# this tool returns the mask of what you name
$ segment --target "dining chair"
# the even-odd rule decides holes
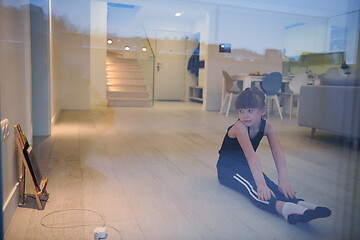
[[[231,77],[226,71],[222,71],[223,78],[224,82],[225,95],[223,99],[222,105],[220,111],[220,113],[224,113],[224,109],[226,101],[228,100],[228,103],[226,111],[226,117],[228,116],[233,97],[234,97],[240,94],[241,90],[237,87],[234,86],[234,81]]]
[[[282,74],[278,72],[272,72],[264,78],[262,82],[261,81],[260,86],[266,97],[266,101],[268,102],[268,100],[275,101],[275,103],[281,119],[283,118],[282,115],[280,107],[279,100],[277,95],[282,85]]]
[[[332,67],[328,69],[324,74],[324,75],[339,76],[341,75],[339,72],[338,68],[336,67]]]
[[[290,92],[285,92],[277,94],[280,96],[285,96],[289,98],[289,117],[291,120],[292,116],[293,108],[293,103],[294,97],[300,98],[300,90],[301,86],[307,85],[308,81],[308,74],[306,73],[298,73],[291,79],[288,86],[290,90]],[[298,103],[297,110],[299,107],[299,101]]]

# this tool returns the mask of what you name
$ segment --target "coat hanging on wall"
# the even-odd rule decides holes
[[[187,70],[191,73],[198,77],[199,73],[199,51],[200,45],[198,45],[198,46],[193,52],[191,57],[190,58],[188,62]]]

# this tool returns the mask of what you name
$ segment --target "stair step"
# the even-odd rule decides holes
[[[129,60],[118,58],[111,58],[107,57],[106,59],[106,63],[110,63],[117,64],[121,63],[122,64],[137,64],[139,63],[135,60]]]
[[[111,57],[107,56],[106,59],[107,62],[123,63],[126,64],[137,64],[138,62],[137,60],[133,59],[129,59],[119,58]]]
[[[140,86],[144,86],[146,85],[142,79],[138,80],[130,79],[132,80],[124,79],[109,79],[107,82],[107,86],[125,86],[123,87],[129,86],[133,86],[135,87]]]
[[[114,82],[122,83],[120,82],[126,83],[124,82],[128,83],[135,82],[133,83],[138,82],[142,82],[140,81],[144,82],[144,79],[142,78],[132,78],[126,77],[128,78],[114,77],[108,77],[110,76],[106,77],[107,78],[107,82],[110,83],[116,83]]]
[[[107,91],[107,97],[111,99],[114,98],[126,98],[130,99],[135,98],[145,98],[145,99],[149,97],[148,92],[146,91]]]
[[[128,67],[124,66],[120,67],[119,65],[119,67],[113,66],[108,66],[110,67],[106,67],[106,71],[109,72],[141,72],[141,68],[139,67]]]
[[[140,65],[137,60],[133,59],[129,59],[123,58],[123,53],[112,52],[108,51],[108,54],[106,58],[106,68],[107,88],[107,92],[108,106],[115,107],[150,107],[151,103],[145,82],[142,73],[142,69]]]
[[[107,86],[107,91],[145,91],[146,93],[147,89],[146,85],[127,85],[121,84],[123,85],[113,85]]]
[[[106,69],[108,71],[123,72],[121,71],[137,72],[142,72],[142,68],[141,70],[140,66],[134,66],[136,65],[132,66],[121,65],[117,66],[107,66]]]
[[[106,63],[106,65],[110,65],[119,66],[124,65],[129,66],[127,65],[139,66],[139,63],[137,62],[126,62],[118,60],[113,60],[115,61],[109,60],[107,60]]]
[[[144,83],[144,79],[143,77],[129,76],[110,75],[106,75],[107,82],[113,82],[113,80],[118,81],[116,80],[120,80],[137,81],[143,81]]]
[[[139,78],[137,79],[143,78],[142,73],[140,72],[107,72],[106,75],[107,78],[130,78],[128,79],[135,78]]]
[[[120,86],[128,87],[132,87],[130,86],[137,87],[146,86],[146,85],[143,80],[123,79],[119,79],[115,80],[108,81],[108,83],[106,84],[108,87],[113,86],[122,87]]]
[[[122,85],[126,85],[141,86],[145,85],[143,79],[108,79],[107,84],[109,86],[113,86],[118,85],[116,86]]]
[[[126,72],[133,73],[140,73],[142,76],[142,70],[139,68],[135,68],[129,67],[131,68],[126,67],[122,67],[116,68],[112,67],[110,68],[106,68],[106,72],[109,73],[122,73]]]
[[[124,54],[122,53],[111,53],[107,52],[107,57],[116,57],[123,58]]]
[[[126,64],[122,63],[106,62],[106,68],[113,69],[118,69],[116,68],[125,69],[129,68],[132,69],[137,69],[141,70],[141,66],[139,64],[135,64],[127,63]]]
[[[115,56],[111,56],[107,55],[106,58],[108,60],[115,60],[128,61],[124,59],[122,55]]]

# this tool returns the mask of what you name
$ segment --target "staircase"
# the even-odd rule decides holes
[[[107,90],[107,98],[108,106],[113,107],[150,107],[151,103],[147,89],[142,74],[141,68],[136,59],[124,59],[120,54],[108,51],[107,53],[106,66]]]

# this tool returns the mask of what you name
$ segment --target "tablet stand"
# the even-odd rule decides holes
[[[21,159],[21,175],[19,180],[20,184],[20,205],[26,205],[25,198],[25,180],[26,172],[30,177],[34,191],[34,196],[36,200],[39,210],[45,209],[41,201],[42,196],[48,197],[48,192],[47,194],[46,187],[48,182],[47,178],[42,179],[39,173],[37,174],[34,167],[35,167],[30,157],[30,155],[32,148],[28,142],[25,135],[22,131],[19,124],[14,126],[19,156]]]

